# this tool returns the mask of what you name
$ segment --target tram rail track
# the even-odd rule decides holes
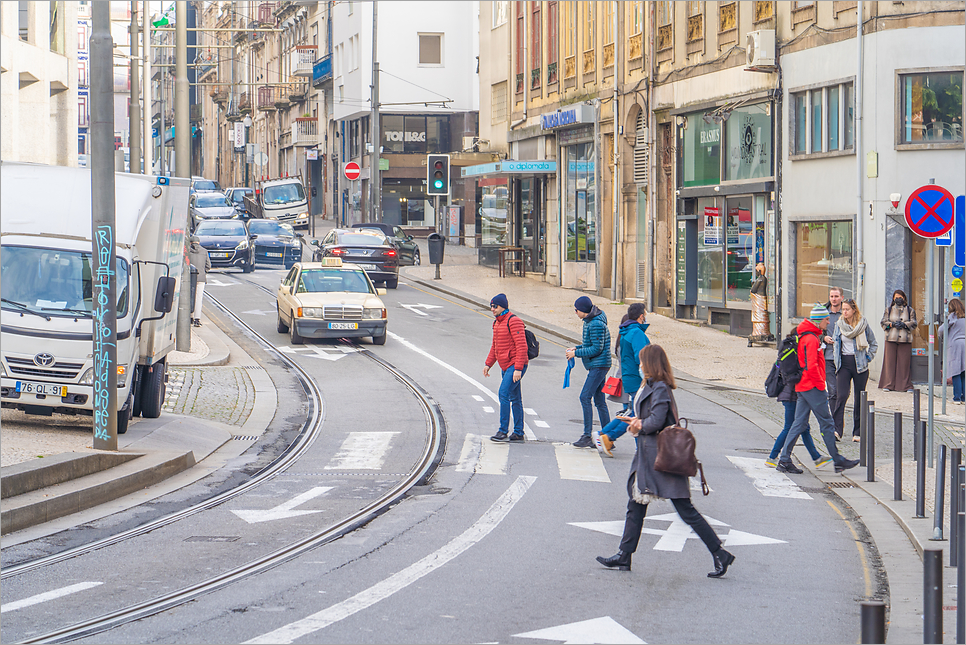
[[[318,531],[254,560],[235,567],[215,576],[164,595],[22,641],[26,643],[49,643],[66,642],[91,636],[165,611],[280,565],[339,538],[366,524],[403,499],[414,486],[423,485],[431,478],[442,459],[445,448],[445,421],[437,403],[411,378],[388,362],[365,350],[360,353],[390,373],[412,393],[426,416],[428,437],[423,450],[413,468],[393,487],[361,509]],[[230,318],[268,351],[282,360],[297,372],[304,388],[318,398],[297,440],[277,459],[245,484],[203,502],[109,538],[19,565],[3,572],[4,578],[29,572],[89,553],[154,530],[223,503],[282,473],[307,451],[321,430],[324,418],[321,393],[308,373],[294,360],[282,352],[217,299],[210,298],[217,308]],[[252,281],[245,281],[273,295],[270,289]]]

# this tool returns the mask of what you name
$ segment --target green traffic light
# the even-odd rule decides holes
[[[437,189],[441,189],[443,186],[443,182],[440,180],[436,180],[434,183],[435,188]]]

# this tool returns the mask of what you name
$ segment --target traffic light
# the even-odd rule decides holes
[[[444,196],[450,194],[450,156],[445,154],[429,154],[427,161],[427,195],[431,196],[436,195]]]

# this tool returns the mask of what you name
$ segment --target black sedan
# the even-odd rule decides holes
[[[208,250],[210,260],[213,268],[241,268],[246,274],[255,270],[254,243],[257,236],[250,234],[244,222],[236,220],[223,221],[209,220],[199,223],[195,233],[200,239],[201,246]]]
[[[248,196],[251,197],[254,193],[253,189],[246,187],[234,187],[226,189],[225,193],[226,197],[231,201],[235,208],[241,215],[243,218],[248,217],[247,208],[244,201],[244,197]]]
[[[201,221],[212,219],[220,220],[238,218],[238,213],[234,206],[222,192],[199,192],[189,196],[189,207],[193,224],[197,226]]]
[[[303,234],[295,232],[291,225],[271,220],[253,219],[248,222],[249,233],[258,238],[254,246],[254,260],[256,264],[271,264],[284,266],[285,269],[289,269],[302,258],[302,242]]]
[[[412,235],[407,234],[397,225],[378,222],[371,223],[357,223],[352,225],[353,228],[375,229],[383,232],[399,253],[399,261],[400,265],[420,265],[420,251]]]
[[[320,261],[326,257],[338,257],[345,263],[350,263],[361,267],[373,282],[383,282],[388,288],[396,289],[398,282],[399,252],[382,232],[378,230],[354,229],[333,229],[320,241],[313,240],[311,244],[317,247],[313,256],[314,261]]]

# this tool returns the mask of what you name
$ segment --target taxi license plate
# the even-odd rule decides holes
[[[222,259],[229,258],[231,254],[226,252],[212,252],[211,255],[212,257]]]
[[[357,323],[334,323],[329,323],[328,328],[334,330],[355,330],[359,328]]]
[[[372,264],[358,264],[356,265],[365,270],[369,270],[371,271],[378,270],[376,266]]]
[[[278,253],[268,252],[270,253],[266,253],[267,257],[274,257],[279,258],[283,257],[283,253]]]
[[[27,393],[49,395],[62,397],[67,395],[67,387],[59,385],[16,381],[16,391],[20,393]]]

